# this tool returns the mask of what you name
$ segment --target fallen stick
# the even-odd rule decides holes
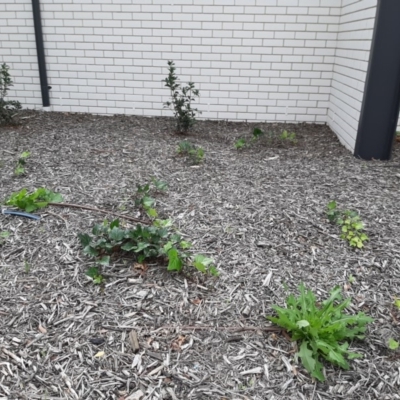
[[[100,209],[92,207],[79,205],[78,204],[64,203],[49,202],[48,205],[56,206],[61,207],[74,208],[86,210],[93,211],[105,214],[111,214],[121,218],[123,218],[130,221],[141,223],[147,225],[151,225],[151,221],[145,221],[138,218],[128,216],[120,214],[107,210]]]

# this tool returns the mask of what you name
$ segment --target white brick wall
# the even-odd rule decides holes
[[[172,115],[162,107],[169,94],[161,80],[167,75],[167,60],[174,60],[182,82],[193,81],[200,90],[201,97],[197,107],[203,111],[202,117],[237,120],[327,122],[349,149],[354,147],[368,61],[377,0],[41,0],[43,27],[52,109],[56,111],[88,112],[105,114]],[[31,4],[31,0],[9,0],[0,2],[0,61],[10,65],[15,85],[9,96],[19,100],[27,107],[41,107],[41,100]]]
[[[202,118],[241,119],[253,120],[326,122],[327,116],[341,0],[86,0],[41,0],[43,24],[52,109],[58,111],[76,111],[111,114],[120,113],[147,115],[171,115],[167,110],[163,110],[163,103],[169,96],[161,81],[167,74],[167,61],[171,59],[176,62],[178,75],[183,82],[194,81],[200,90],[201,98],[198,107],[203,111]],[[7,44],[1,51],[1,60],[10,65],[16,85],[10,96],[17,98],[26,106],[34,107],[41,105],[30,0],[20,0],[0,5],[0,29],[1,41]]]
[[[330,108],[328,114],[328,123],[338,136],[344,145],[350,149],[354,149],[360,114],[367,71],[376,11],[377,0],[343,0],[340,21],[330,101]]]

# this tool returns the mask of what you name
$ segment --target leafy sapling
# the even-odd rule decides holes
[[[176,74],[175,75],[176,68],[173,61],[168,61],[168,76],[164,80],[165,84],[170,90],[171,101],[164,102],[164,108],[173,108],[177,131],[180,133],[187,133],[196,121],[196,114],[200,113],[197,108],[192,108],[192,102],[199,97],[199,90],[195,88],[194,82],[189,82],[187,86],[182,87]]]
[[[0,124],[9,124],[13,122],[15,117],[22,108],[22,107],[19,101],[5,100],[9,89],[13,84],[9,71],[9,67],[4,63],[0,66]]]
[[[366,325],[374,320],[360,312],[355,315],[349,315],[344,312],[349,306],[351,302],[350,298],[343,300],[340,287],[335,287],[330,293],[329,298],[321,303],[317,302],[315,295],[302,284],[299,289],[301,294],[296,298],[291,293],[286,300],[286,307],[272,306],[278,316],[266,318],[285,329],[292,337],[292,341],[299,341],[299,350],[295,355],[300,358],[303,365],[310,374],[320,381],[324,381],[321,358],[346,370],[350,368],[348,361],[363,356],[349,350],[350,343],[355,339],[363,339],[366,329]]]

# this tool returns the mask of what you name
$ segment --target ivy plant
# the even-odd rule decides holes
[[[18,159],[16,167],[14,171],[15,175],[19,176],[25,174],[25,167],[27,158],[29,158],[31,153],[29,151],[25,151],[21,153]]]
[[[98,224],[93,227],[91,234],[82,233],[78,235],[85,254],[96,259],[98,264],[105,265],[109,265],[111,254],[120,253],[134,253],[139,263],[154,259],[164,259],[168,262],[167,269],[169,271],[183,272],[184,267],[191,266],[204,273],[209,273],[213,275],[218,275],[218,271],[213,264],[211,259],[201,255],[191,256],[187,250],[191,247],[190,243],[182,239],[181,235],[173,228],[172,221],[168,219],[164,220],[156,219],[151,226],[144,226],[138,223],[135,228],[128,229],[120,226],[120,221],[117,219],[111,222],[105,221],[101,224]]]
[[[6,200],[5,204],[16,207],[22,210],[27,212],[31,212],[45,207],[50,203],[58,203],[63,201],[63,198],[61,194],[53,192],[52,191],[42,187],[37,189],[33,193],[28,193],[26,188],[14,193]]]
[[[185,140],[178,142],[178,147],[177,151],[179,155],[185,156],[189,158],[193,164],[199,164],[203,161],[205,153],[203,148],[195,146],[195,145],[190,142],[186,140]]]

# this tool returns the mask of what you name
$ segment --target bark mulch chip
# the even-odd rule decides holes
[[[176,135],[172,119],[118,116],[109,117],[80,114],[25,112],[22,125],[0,128],[0,200],[25,187],[31,190],[42,186],[62,194],[65,202],[111,211],[108,216],[88,209],[50,206],[39,212],[41,221],[0,214],[0,231],[11,234],[0,243],[0,399],[155,399],[309,399],[400,399],[400,351],[388,349],[388,339],[400,340],[400,311],[392,304],[400,294],[400,159],[396,148],[391,162],[357,160],[341,144],[326,125],[254,124],[219,121],[200,121],[188,136]],[[156,195],[157,209],[163,217],[171,217],[182,235],[193,243],[194,251],[213,257],[220,272],[218,279],[197,274],[178,275],[167,273],[165,266],[152,263],[141,269],[134,261],[116,258],[104,272],[105,284],[94,286],[84,272],[94,263],[83,254],[76,234],[90,231],[94,224],[113,219],[115,213],[140,219],[146,217],[135,205],[136,184],[148,183],[153,176],[170,184],[168,192]],[[315,382],[294,356],[298,348],[286,333],[266,321],[273,304],[283,305],[288,291],[295,292],[302,281],[322,300],[335,285],[341,286],[345,295],[353,298],[350,312],[362,311],[374,318],[364,341],[353,342],[351,347],[365,356],[352,362],[348,372],[325,363],[326,382]],[[340,237],[339,227],[328,224],[325,214],[326,204],[334,198],[341,208],[359,211],[370,240],[363,250],[352,250]],[[184,138],[205,149],[205,161],[197,166],[176,154],[177,144]],[[249,142],[254,125],[270,133],[239,152],[233,143],[242,136]],[[19,153],[31,151],[24,176],[15,176],[14,171]],[[278,139],[283,129],[296,133],[296,144]],[[124,220],[127,227],[136,222]]]

